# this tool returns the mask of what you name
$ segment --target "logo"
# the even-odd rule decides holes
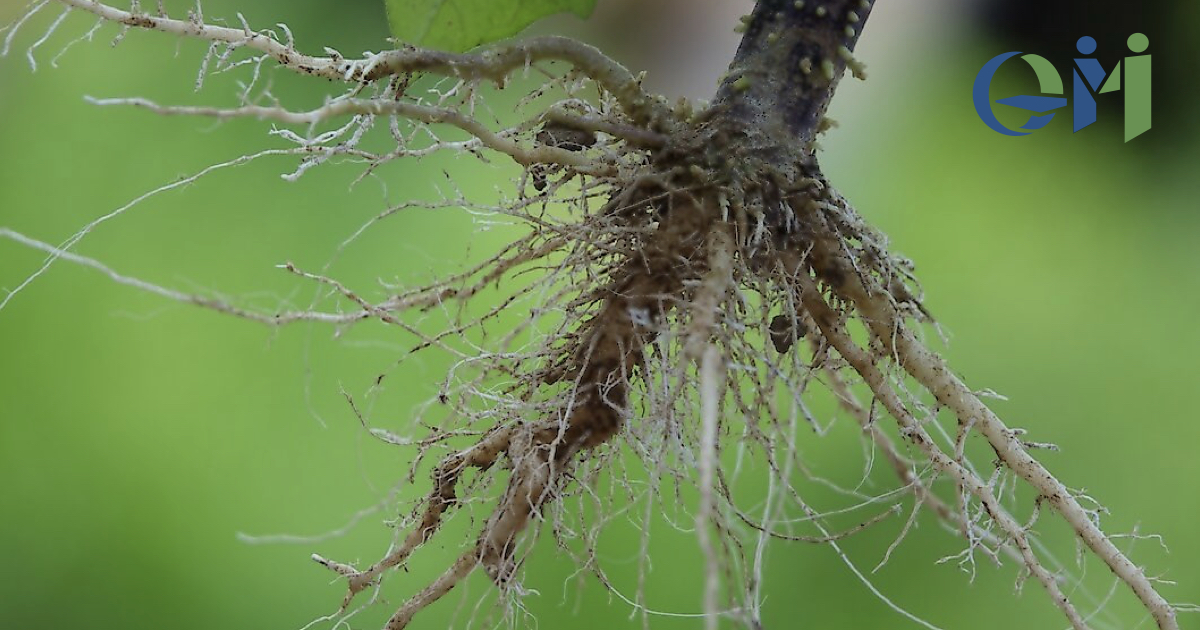
[[[1090,36],[1081,37],[1076,44],[1077,50],[1086,57],[1074,59],[1072,90],[1073,106],[1073,133],[1097,122],[1097,95],[1120,91],[1124,93],[1125,139],[1126,143],[1151,128],[1151,55],[1143,54],[1149,46],[1149,38],[1138,32],[1128,37],[1127,47],[1135,56],[1127,56],[1115,66],[1111,73],[1106,72],[1097,59],[1085,56],[1095,52],[1098,43]],[[1037,54],[1023,54],[1019,51],[1004,53],[993,58],[977,73],[972,92],[974,105],[981,120],[993,130],[1010,137],[1027,135],[1047,125],[1056,113],[1046,113],[1066,106],[1069,100],[1061,96],[1044,96],[1022,95],[999,99],[995,103],[1029,111],[1034,113],[1020,130],[1011,129],[998,122],[989,95],[990,86],[997,71],[1006,61],[1018,55],[1035,73],[1042,94],[1061,95],[1065,93],[1061,76],[1049,61]]]

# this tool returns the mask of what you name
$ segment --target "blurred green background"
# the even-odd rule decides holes
[[[337,607],[344,587],[307,558],[313,551],[344,561],[371,562],[389,542],[388,511],[368,516],[343,538],[305,545],[247,545],[236,532],[309,534],[334,529],[384,496],[407,469],[407,453],[366,437],[338,390],[360,393],[413,342],[391,329],[364,326],[337,340],[324,327],[277,330],[172,303],[111,283],[93,271],[58,263],[0,312],[0,590],[0,628],[298,628]],[[954,338],[944,353],[969,383],[1010,397],[993,405],[1008,422],[1064,449],[1042,459],[1072,487],[1084,487],[1111,510],[1106,530],[1162,534],[1171,553],[1146,540],[1133,553],[1150,573],[1179,583],[1162,589],[1170,600],[1200,602],[1200,423],[1195,421],[1200,341],[1199,148],[1192,120],[1157,115],[1151,135],[1171,139],[1150,149],[1121,143],[1118,106],[1100,103],[1101,125],[1073,136],[1065,119],[1025,139],[1002,137],[979,123],[969,102],[969,86],[982,62],[1013,47],[980,31],[967,5],[950,2],[880,1],[859,50],[872,79],[844,84],[831,114],[842,124],[823,141],[825,170],[848,197],[916,263],[932,310]],[[222,125],[86,105],[81,96],[143,96],[170,103],[232,103],[233,77],[214,77],[199,96],[192,89],[204,45],[136,32],[111,49],[112,28],[67,53],[53,70],[47,61],[90,22],[74,15],[39,53],[40,69],[32,74],[22,55],[53,17],[53,10],[34,20],[0,70],[0,224],[57,243],[92,219],[165,182],[278,142],[256,121]],[[248,305],[307,304],[315,288],[274,268],[287,259],[316,270],[348,234],[393,202],[447,192],[444,169],[476,200],[496,196],[514,170],[447,157],[391,166],[353,189],[354,164],[316,169],[294,184],[279,179],[295,162],[265,161],[218,173],[190,187],[160,196],[102,227],[77,248],[118,270],[182,290],[218,291]],[[962,545],[925,520],[872,580],[890,599],[945,629],[1057,628],[1065,625],[1035,583],[1014,595],[1015,570],[982,564],[974,581],[941,558]],[[635,2],[604,1],[591,28],[562,19],[540,28],[583,34],[634,68],[651,68],[650,86],[680,94],[706,95],[736,43],[731,16],[750,10],[750,2],[661,3],[650,21]],[[768,553],[763,617],[768,628],[913,628],[867,591],[828,548],[778,543]],[[379,279],[416,282],[485,255],[512,231],[480,228],[465,212],[414,210],[382,223],[340,258],[333,271],[351,286],[373,289]],[[348,55],[386,47],[383,9],[375,3],[213,1],[205,3],[205,15],[233,21],[238,10],[256,27],[285,21],[307,51],[330,45]],[[573,567],[544,540],[527,567],[528,608],[540,628],[641,628],[630,607],[590,578],[572,579]],[[655,524],[646,603],[657,610],[688,614],[700,611],[700,568],[695,539]],[[396,366],[370,411],[375,422],[401,432],[414,405],[432,396],[448,361],[431,353]],[[389,580],[382,605],[355,619],[353,627],[372,628],[459,550],[445,539],[416,555],[409,573]],[[823,475],[853,487],[861,475],[863,457],[845,420],[835,436],[805,439],[804,452]],[[639,534],[622,524],[603,539],[603,566],[623,594],[635,591]],[[843,544],[860,568],[871,569],[902,524],[895,518]],[[468,612],[490,586],[478,575],[415,623],[418,628],[445,628],[464,599]],[[0,244],[0,286],[12,288],[39,266],[44,256],[4,240]],[[1151,627],[1122,588],[1097,619],[1097,628]],[[1180,3],[1153,42],[1188,37],[1200,21],[1196,3]],[[1155,98],[1197,97],[1194,77],[1157,72]],[[278,76],[279,90],[300,105],[319,104],[327,86]],[[1047,518],[1038,524],[1059,558],[1071,564],[1075,549],[1060,527]],[[650,628],[700,628],[695,617],[653,616]],[[1087,587],[1099,598],[1108,590],[1107,570],[1091,562]],[[701,35],[649,43],[655,29]],[[20,4],[2,3],[0,23],[18,16]],[[1181,616],[1183,628],[1200,628],[1200,615]]]

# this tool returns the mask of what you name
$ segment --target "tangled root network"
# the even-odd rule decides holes
[[[147,108],[157,113],[272,120],[286,147],[240,158],[291,155],[300,160],[291,178],[332,159],[378,165],[442,151],[512,159],[520,168],[509,199],[488,210],[514,217],[525,233],[475,269],[375,301],[323,275],[287,269],[333,288],[355,307],[348,312],[254,312],[135,280],[69,250],[95,223],[58,248],[5,229],[3,235],[159,294],[272,325],[315,320],[342,327],[373,318],[418,336],[418,351],[450,351],[457,360],[434,402],[417,410],[416,426],[430,427],[428,435],[413,441],[412,477],[434,460],[427,493],[403,520],[404,532],[380,560],[365,568],[314,556],[349,583],[340,615],[432,541],[461,546],[461,556],[395,610],[385,628],[398,630],[480,567],[512,606],[519,607],[521,567],[539,531],[608,585],[595,551],[600,531],[634,505],[684,498],[693,521],[673,524],[696,535],[704,560],[704,620],[713,629],[720,619],[760,628],[762,549],[772,538],[831,545],[863,581],[838,541],[897,513],[896,495],[909,493],[914,507],[899,539],[926,509],[965,541],[965,550],[949,559],[972,568],[976,557],[1014,561],[1048,593],[1073,628],[1088,628],[1090,618],[1065,594],[1066,571],[1038,542],[1031,527],[1042,512],[1054,512],[1138,597],[1160,628],[1175,628],[1174,609],[1102,530],[1095,505],[1060,482],[1029,454],[1038,446],[1004,424],[923,341],[921,330],[934,327],[908,261],[896,256],[822,174],[814,139],[827,125],[824,113],[842,72],[864,70],[850,54],[873,5],[861,0],[760,1],[746,21],[743,43],[712,103],[671,105],[643,90],[637,78],[593,48],[561,37],[533,38],[457,55],[409,47],[348,59],[334,52],[316,58],[299,52],[288,34],[208,24],[198,10],[184,19],[81,0],[42,1],[8,31],[6,43],[46,5],[62,5],[64,17],[79,12],[126,30],[160,31],[209,42],[202,73],[245,71],[245,89],[235,107],[173,107],[135,98],[96,102]],[[797,435],[827,430],[809,404],[821,390],[853,420],[870,454],[895,472],[895,489],[876,496],[841,487],[814,475],[797,446]],[[276,103],[258,77],[271,64],[350,86],[316,110],[294,111]],[[508,127],[486,117],[482,95],[514,77],[541,82],[517,108],[528,118]],[[447,540],[442,527],[465,503],[491,505],[467,542]],[[836,510],[817,510],[802,495],[812,481],[829,485],[853,502]],[[435,333],[418,331],[403,315],[432,309],[451,314],[451,325]],[[972,435],[996,456],[984,471],[965,456]],[[498,336],[484,325],[512,309],[524,309],[518,324]],[[769,492],[752,503],[737,498],[746,476]],[[643,470],[637,483],[604,478],[633,466]],[[370,151],[365,138],[391,138],[387,152]],[[839,529],[830,524],[836,514],[852,514],[857,525]],[[433,76],[442,81],[415,95],[414,79]],[[468,308],[495,288],[505,294],[495,303]],[[936,627],[883,598],[900,614],[925,627]],[[1020,523],[1015,489],[1028,489]],[[49,39],[49,32],[29,48],[29,59]],[[452,340],[476,339],[471,353]],[[939,479],[954,491],[934,492]],[[620,491],[595,492],[605,482]]]

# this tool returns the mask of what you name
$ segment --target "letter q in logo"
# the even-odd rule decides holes
[[[1043,94],[1063,94],[1063,85],[1060,75],[1049,61],[1037,54],[1023,54],[1019,52],[1008,52],[992,58],[981,70],[975,80],[972,92],[974,105],[981,120],[992,129],[1002,134],[1012,136],[1023,136],[1043,127],[1053,119],[1054,113],[1042,116],[1034,115],[1020,128],[1027,131],[1012,130],[1002,125],[996,117],[989,96],[989,89],[995,74],[1004,62],[1017,55],[1033,69],[1040,83],[1040,89]],[[996,103],[1015,107],[1041,114],[1068,105],[1067,98],[1056,97],[1021,95],[997,100]]]

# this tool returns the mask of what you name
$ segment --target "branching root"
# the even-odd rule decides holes
[[[412,424],[395,431],[380,427],[347,396],[359,421],[383,442],[413,451],[409,480],[428,475],[430,487],[414,504],[392,548],[366,569],[314,556],[349,585],[337,619],[350,615],[356,595],[375,588],[434,539],[447,542],[443,524],[457,513],[488,506],[451,564],[397,608],[385,628],[399,630],[481,566],[507,602],[519,601],[521,570],[533,537],[544,527],[580,567],[646,617],[656,612],[645,598],[649,544],[643,537],[636,596],[627,596],[601,567],[598,536],[611,523],[635,518],[645,537],[652,522],[694,535],[705,563],[702,613],[710,629],[722,618],[759,629],[766,549],[775,540],[828,545],[873,594],[922,627],[937,628],[887,599],[839,546],[839,540],[908,511],[878,569],[926,511],[965,542],[965,550],[947,559],[973,573],[977,554],[996,564],[1012,560],[1039,584],[1075,630],[1089,628],[1083,589],[1040,543],[1032,526],[1052,512],[1137,596],[1161,630],[1176,630],[1175,609],[1100,527],[1101,509],[1062,483],[1029,453],[1036,444],[1004,424],[921,339],[923,327],[935,327],[909,261],[895,255],[821,173],[813,145],[830,98],[871,2],[759,2],[729,76],[711,107],[667,106],[626,69],[589,46],[565,38],[545,37],[493,44],[462,55],[404,47],[354,58],[301,54],[289,33],[208,24],[197,9],[184,19],[85,0],[55,0],[64,9],[28,49],[31,64],[69,14],[84,14],[125,31],[156,31],[208,43],[197,84],[208,74],[237,71],[244,80],[235,104],[223,107],[175,107],[143,98],[93,99],[95,105],[140,107],[162,115],[271,120],[270,141],[285,145],[221,164],[153,191],[100,218],[57,245],[1,226],[0,237],[46,253],[45,263],[0,301],[0,310],[53,262],[73,263],[165,298],[274,326],[321,321],[342,330],[371,320],[413,343],[409,354],[434,350],[454,360],[434,401],[415,410]],[[314,283],[322,296],[308,308],[255,309],[221,297],[193,294],[142,281],[74,250],[96,227],[130,211],[146,198],[192,183],[211,171],[269,157],[292,160],[288,180],[329,162],[351,161],[368,177],[389,161],[441,153],[506,159],[515,181],[500,203],[472,202],[448,178],[444,199],[391,207],[341,243],[339,253],[368,229],[409,208],[466,208],[481,220],[518,228],[522,234],[482,264],[422,286],[351,287],[321,271],[280,264],[292,281]],[[816,474],[804,443],[835,430],[819,391],[848,415],[866,453],[861,481],[852,487]],[[339,82],[345,90],[313,110],[288,110],[260,77],[270,65]],[[483,96],[517,81],[528,93],[511,112],[491,113]],[[775,85],[781,40],[805,52],[792,85]],[[977,468],[968,455],[973,436],[997,455],[990,471]],[[47,4],[43,0],[6,30],[3,52]],[[846,497],[848,505],[824,507],[815,489]],[[871,468],[880,453],[890,470],[884,482]],[[1011,486],[1019,482],[1036,496],[1023,502]],[[938,411],[954,416],[944,427]]]

